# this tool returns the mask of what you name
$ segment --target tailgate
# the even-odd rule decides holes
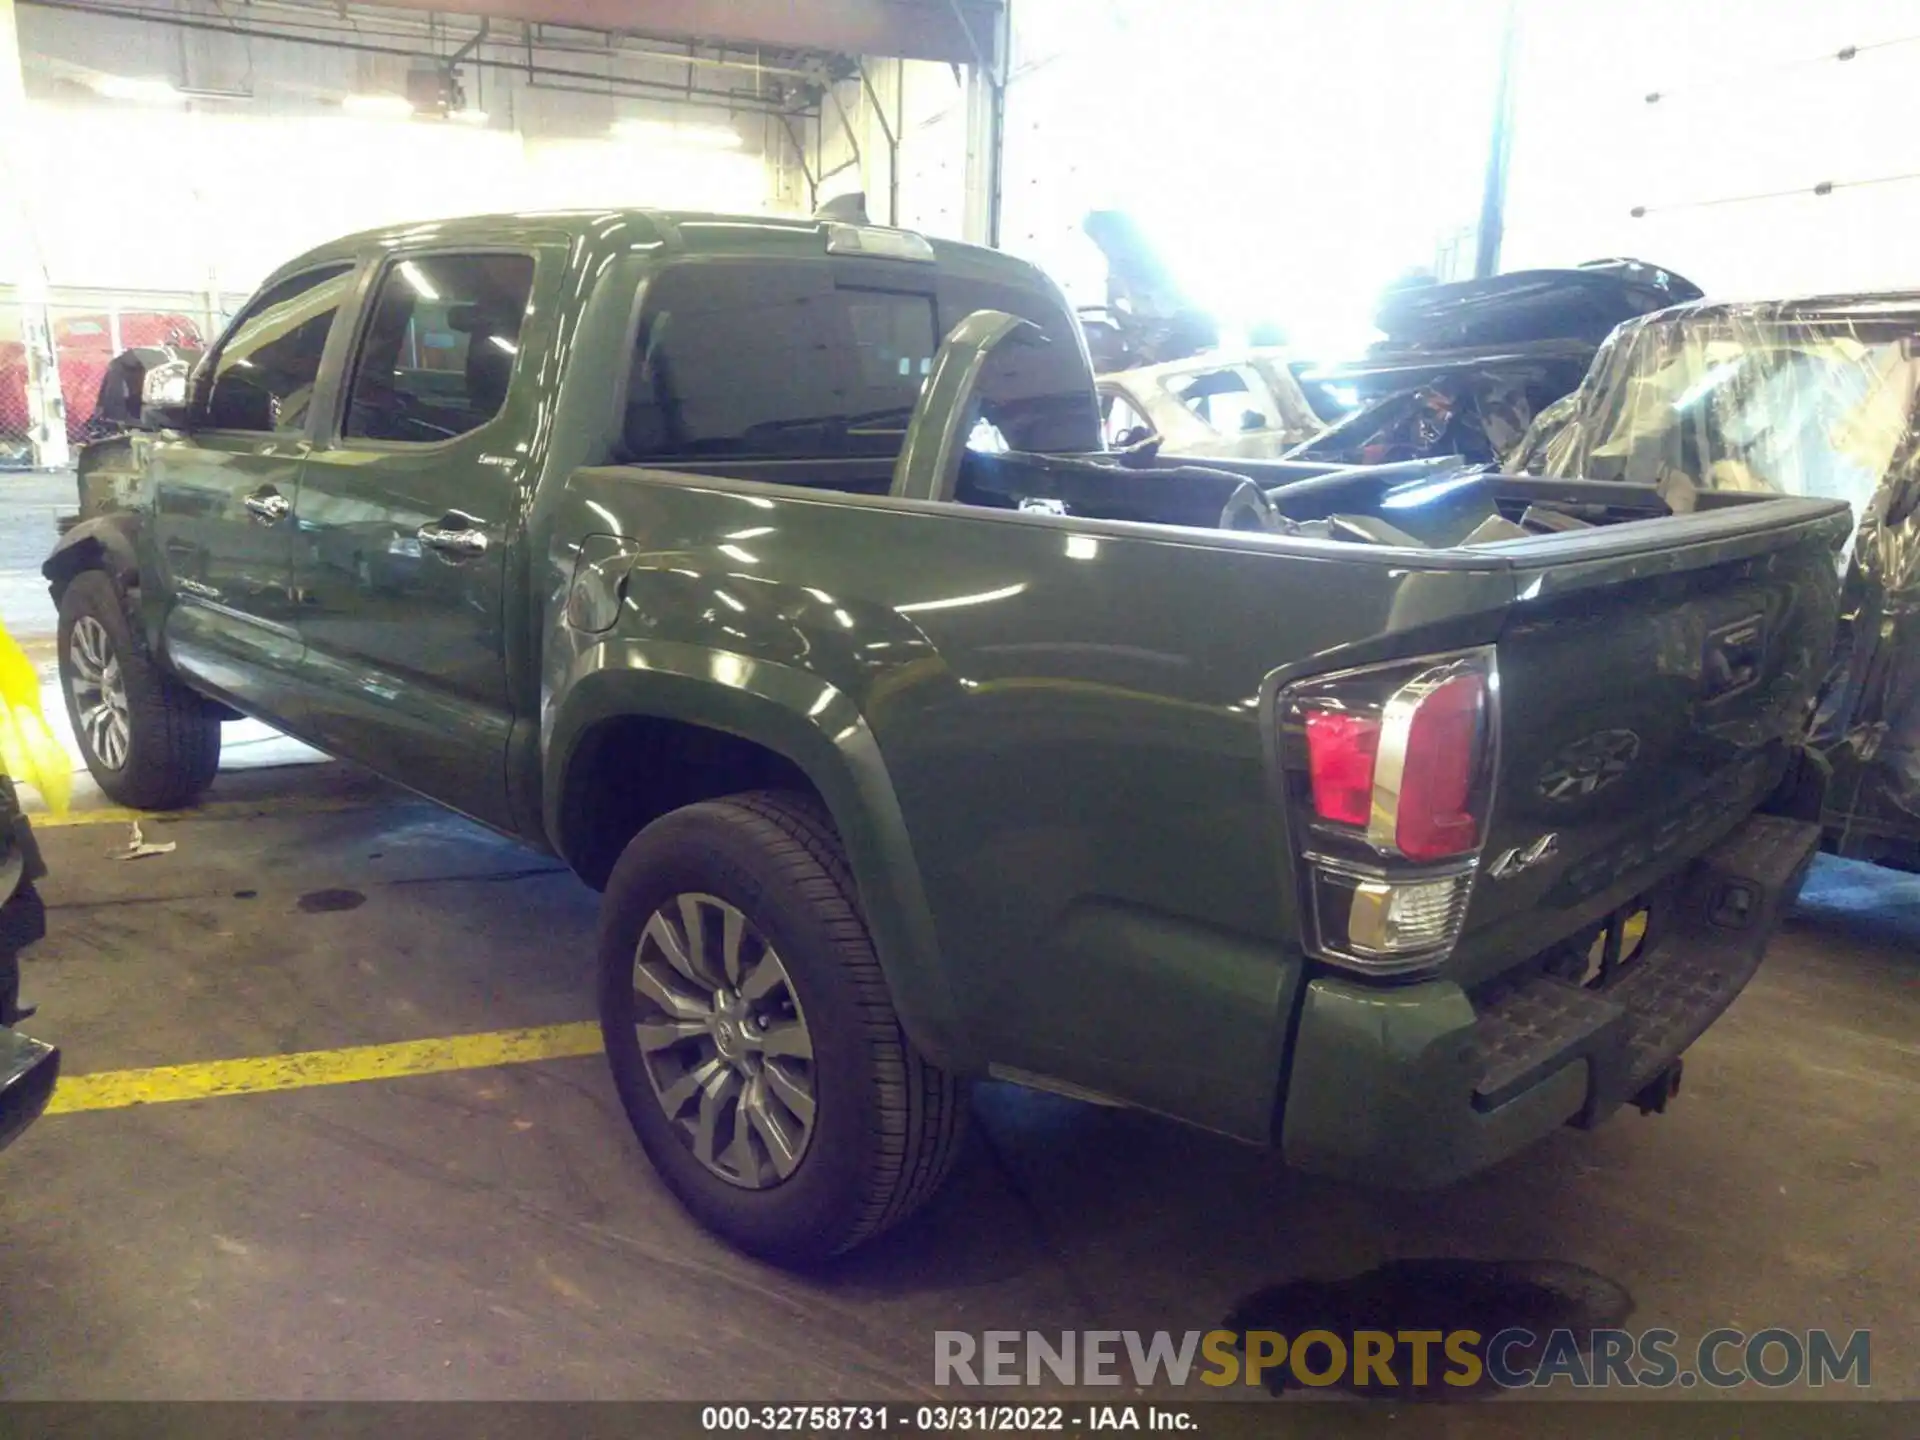
[[[1500,546],[1515,565],[1516,602],[1498,640],[1499,732],[1492,813],[1454,969],[1467,984],[1531,956],[1641,895],[1722,837],[1768,795],[1799,738],[1833,644],[1839,588],[1838,553],[1852,522],[1843,502],[1754,498],[1750,503]]]

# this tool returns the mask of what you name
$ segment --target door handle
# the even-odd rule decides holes
[[[460,557],[479,556],[487,550],[489,542],[485,533],[472,518],[455,512],[443,517],[440,521],[420,526],[416,533],[422,544],[449,555]]]
[[[243,502],[247,510],[259,521],[264,524],[276,523],[286,517],[291,511],[291,502],[277,492],[266,490],[248,495]]]

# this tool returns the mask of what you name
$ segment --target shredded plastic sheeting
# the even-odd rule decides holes
[[[1846,500],[1858,524],[1846,554],[1839,645],[1813,721],[1813,738],[1834,762],[1828,821],[1840,827],[1842,852],[1909,862],[1920,856],[1920,549],[1920,292],[1751,303],[1689,304],[1624,324],[1605,342],[1579,391],[1538,416],[1513,461],[1514,470],[1553,477],[1613,480],[1658,486],[1675,510],[1686,510],[1699,490],[1733,490]]]
[[[72,763],[66,751],[48,727],[41,707],[39,679],[26,655],[0,624],[0,784],[7,777],[33,786],[54,815],[64,814],[70,802]]]

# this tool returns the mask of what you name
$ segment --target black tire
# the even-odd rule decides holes
[[[963,1084],[920,1058],[902,1030],[862,917],[839,840],[818,802],[796,793],[756,792],[688,806],[653,822],[628,844],[608,879],[599,932],[600,1017],[614,1081],[635,1133],[663,1180],[697,1220],[745,1252],[779,1264],[806,1266],[845,1252],[907,1217],[936,1192],[950,1170],[964,1137],[968,1098]],[[816,1111],[810,1140],[790,1176],[763,1189],[745,1189],[711,1172],[696,1156],[657,1100],[636,1035],[635,956],[648,917],[674,896],[692,891],[711,895],[738,909],[778,952],[811,1034]]]
[[[83,758],[100,789],[120,805],[159,811],[191,804],[209,787],[218,770],[221,739],[219,714],[212,705],[159,667],[152,657],[114,580],[100,570],[86,570],[72,578],[60,600],[58,639],[62,692]],[[83,723],[76,694],[73,630],[84,619],[92,619],[104,630],[118,664],[128,721],[126,753],[117,766],[101,756]]]

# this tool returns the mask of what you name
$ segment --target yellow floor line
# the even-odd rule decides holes
[[[600,1028],[594,1021],[414,1041],[61,1077],[46,1111],[48,1115],[366,1081],[599,1054],[602,1048]]]
[[[70,810],[66,815],[57,817],[43,811],[28,810],[28,817],[35,830],[81,825],[145,823],[162,823],[191,820],[224,820],[292,814],[337,812],[371,807],[379,797],[345,798],[267,798],[256,801],[233,801],[213,802],[188,810],[154,812],[120,807],[105,807]]]

